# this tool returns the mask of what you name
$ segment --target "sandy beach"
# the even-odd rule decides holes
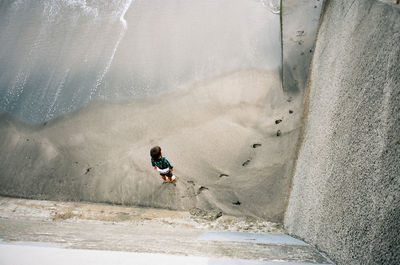
[[[196,207],[204,209],[216,209],[230,215],[255,216],[281,222],[289,189],[289,175],[293,165],[295,148],[300,126],[300,99],[284,96],[277,72],[246,70],[231,73],[198,83],[178,88],[173,92],[146,99],[121,102],[97,102],[75,112],[37,126],[24,125],[3,114],[0,123],[0,146],[2,150],[0,164],[0,193],[9,196],[19,196],[28,198],[75,201],[105,202],[150,207],[186,210]],[[175,185],[163,183],[160,177],[150,165],[149,149],[155,145],[161,145],[164,154],[174,166],[178,179]]]

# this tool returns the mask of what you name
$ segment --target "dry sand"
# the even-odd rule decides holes
[[[272,221],[281,221],[287,197],[300,123],[300,97],[289,99],[282,91],[278,73],[246,70],[235,72],[193,85],[177,89],[173,92],[150,98],[125,102],[98,102],[75,112],[36,127],[24,125],[3,114],[0,119],[0,149],[0,195],[42,199],[102,202],[185,210],[195,207],[206,209],[218,209],[227,214],[262,217]],[[155,145],[161,145],[164,154],[174,166],[178,179],[175,184],[163,184],[160,177],[150,165],[149,149]],[[275,124],[279,118],[282,122]]]

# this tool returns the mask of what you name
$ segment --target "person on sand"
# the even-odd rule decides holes
[[[152,148],[151,147],[150,153],[152,166],[160,173],[162,179],[166,182],[172,182],[177,178],[172,174],[173,168],[173,167],[169,162],[166,157],[162,157],[161,147],[157,146],[156,146]]]

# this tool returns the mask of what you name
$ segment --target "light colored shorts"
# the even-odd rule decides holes
[[[163,169],[159,169],[157,166],[157,169],[160,174],[161,175],[163,176],[172,177],[172,171],[171,173],[170,168]]]

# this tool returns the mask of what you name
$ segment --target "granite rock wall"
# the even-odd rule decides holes
[[[326,253],[338,264],[400,264],[400,158],[400,5],[373,0],[357,1],[331,0],[326,2],[322,19],[317,38],[305,99],[304,130],[293,180],[291,193],[285,217],[285,226],[289,233],[310,242]]]

